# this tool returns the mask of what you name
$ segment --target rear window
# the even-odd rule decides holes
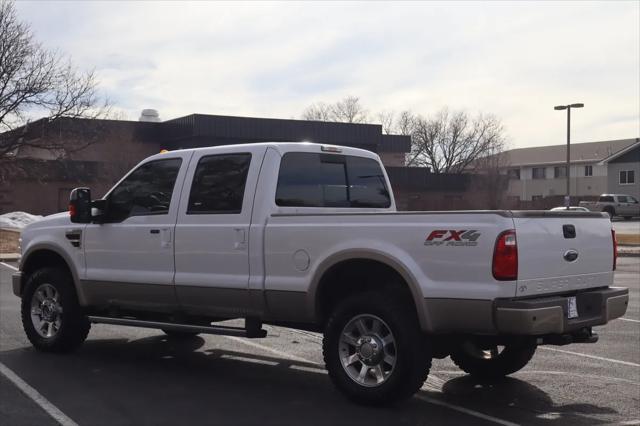
[[[281,206],[310,207],[349,207],[386,208],[391,205],[390,196],[381,167],[376,160],[361,157],[330,154],[300,153],[286,153],[283,157],[281,162],[276,193],[276,205]]]

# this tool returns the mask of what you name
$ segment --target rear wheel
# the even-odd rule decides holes
[[[409,397],[419,390],[426,379],[431,365],[431,355],[426,337],[421,332],[415,311],[407,306],[407,302],[391,293],[365,292],[351,296],[340,303],[330,316],[325,331],[323,343],[323,353],[329,375],[335,385],[351,399],[359,403],[368,404],[389,404]]]
[[[60,268],[42,268],[31,274],[27,281],[21,302],[21,314],[23,327],[28,338],[36,349],[47,352],[68,352],[76,348],[84,342],[90,329],[90,323],[82,311],[78,302],[74,286],[68,272]]]
[[[450,356],[456,365],[468,374],[486,379],[498,379],[522,369],[532,358],[536,350],[537,346],[534,339],[526,338],[520,338],[503,346],[491,344],[483,344],[479,341],[475,341],[471,339],[463,341],[455,347]]]

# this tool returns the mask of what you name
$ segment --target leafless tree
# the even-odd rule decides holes
[[[318,102],[307,107],[304,111],[302,115],[302,119],[306,120],[315,121],[334,121],[333,116],[332,107],[322,102]]]
[[[98,96],[96,78],[93,72],[80,73],[65,56],[56,51],[48,50],[35,40],[29,25],[19,20],[13,2],[6,0],[0,0],[0,160],[7,159],[13,156],[19,147],[28,146],[49,150],[63,150],[69,148],[62,138],[31,138],[25,137],[29,130],[29,123],[32,117],[43,116],[51,123],[63,118],[99,118],[108,113],[108,104]]]
[[[365,123],[368,119],[368,114],[360,102],[358,97],[352,96],[348,96],[341,100],[332,104],[328,104],[321,102],[313,104],[305,109],[302,115],[302,119],[308,120],[351,123]]]
[[[335,103],[332,107],[333,114],[335,121],[349,123],[366,123],[368,118],[367,112],[360,102],[358,97],[353,96],[349,96]]]
[[[377,117],[379,122],[382,127],[382,132],[387,135],[394,133],[395,122],[394,111],[383,111],[379,113],[378,112]]]
[[[480,114],[475,117],[471,117],[465,112],[450,113],[445,109],[430,118],[416,117],[412,134],[412,150],[408,157],[408,165],[430,167],[434,173],[461,173],[465,171],[474,171],[478,159],[501,152],[504,148],[505,139],[503,129],[499,120],[493,116]]]

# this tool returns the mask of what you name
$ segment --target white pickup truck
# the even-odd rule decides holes
[[[601,213],[503,211],[397,212],[386,173],[376,154],[359,149],[303,143],[263,143],[173,151],[156,155],[142,161],[101,199],[92,202],[87,188],[73,190],[69,212],[52,215],[27,227],[22,234],[22,261],[13,279],[13,292],[22,299],[22,317],[26,335],[39,351],[67,352],[85,341],[92,322],[163,329],[172,339],[200,333],[237,335],[252,338],[267,336],[262,323],[324,332],[323,352],[329,375],[338,388],[358,402],[371,404],[388,403],[410,396],[419,389],[428,375],[432,358],[450,357],[465,372],[491,379],[510,374],[527,365],[538,345],[597,341],[593,328],[625,314],[629,290],[612,286],[616,259],[616,243],[609,219]],[[244,328],[220,324],[225,319],[244,319]]]
[[[579,206],[584,207],[591,211],[599,212],[603,212],[607,214],[612,218],[615,216],[619,216],[624,217],[625,220],[629,220],[636,216],[640,216],[640,204],[636,198],[632,196],[623,194],[602,194],[597,201],[580,201]]]

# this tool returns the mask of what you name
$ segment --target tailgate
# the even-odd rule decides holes
[[[599,213],[539,212],[514,212],[514,223],[516,231],[518,252],[518,284],[516,290],[517,297],[569,292],[581,289],[610,286],[613,282],[613,246],[610,220]]]

